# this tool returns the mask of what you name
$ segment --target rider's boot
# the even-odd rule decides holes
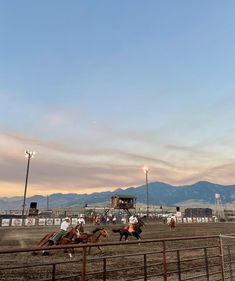
[[[50,246],[54,245],[54,241],[52,240],[50,240],[48,241]]]

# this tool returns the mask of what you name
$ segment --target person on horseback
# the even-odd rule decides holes
[[[78,229],[80,233],[84,233],[84,229],[85,221],[84,216],[81,214],[77,220],[77,224],[76,228]]]
[[[135,226],[138,222],[138,220],[136,216],[134,215],[136,214],[134,214],[130,216],[129,220],[129,224],[127,228],[130,233],[134,232],[135,230]]]
[[[49,241],[49,244],[53,245],[54,244],[56,245],[59,240],[66,234],[70,226],[71,222],[69,217],[65,217],[62,222],[60,226],[60,228],[59,232],[54,235]]]

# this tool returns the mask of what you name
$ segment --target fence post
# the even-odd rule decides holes
[[[144,281],[147,281],[147,257],[145,253],[144,256]]]
[[[162,241],[163,247],[163,271],[164,271],[163,273],[164,281],[167,281],[167,268],[166,253],[166,246],[165,241]]]
[[[106,281],[106,258],[103,258],[103,281]]]
[[[53,281],[57,280],[55,278],[56,267],[56,264],[54,263],[52,267],[52,281]]]
[[[181,272],[180,257],[180,252],[181,251],[177,250],[177,261],[178,275],[179,281],[181,281]]]
[[[85,247],[87,246],[83,247],[83,251],[82,264],[82,274],[81,272],[82,281],[86,281],[86,266],[87,256],[87,252],[86,254],[87,247]]]
[[[228,262],[229,265],[230,279],[232,281],[234,280],[232,265],[232,259],[231,254],[230,247],[231,246],[227,245],[228,258],[229,264]]]
[[[204,253],[205,261],[206,269],[206,273],[207,281],[209,281],[209,274],[208,259],[207,248],[204,248]]]
[[[220,255],[221,271],[221,281],[225,281],[224,270],[224,259],[223,250],[222,237],[220,233],[219,238],[220,251]]]

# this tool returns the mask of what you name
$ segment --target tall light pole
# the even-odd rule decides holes
[[[146,184],[146,196],[147,210],[147,219],[149,216],[149,198],[148,183],[148,177],[149,169],[148,167],[144,167],[143,169],[146,177],[145,176]]]
[[[31,158],[33,158],[35,154],[35,152],[31,151],[25,151],[25,156],[28,160],[27,161],[26,179],[25,182],[24,197],[23,202],[22,217],[22,222],[24,221],[25,209],[26,203],[25,205],[26,200],[27,186],[28,182],[28,178],[29,170],[30,162]]]

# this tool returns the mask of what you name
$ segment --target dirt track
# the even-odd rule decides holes
[[[163,224],[147,223],[143,230],[142,235],[141,233],[142,240],[163,238],[180,237],[186,237],[210,235],[229,234],[235,234],[235,223],[222,223],[178,224],[175,231],[171,233],[168,226]],[[1,240],[0,241],[1,249],[16,247],[25,247],[36,246],[37,242],[49,231],[58,229],[55,227],[44,227],[10,228],[0,228],[1,236],[0,234]],[[70,261],[68,255],[61,250],[57,252],[53,252],[50,256],[46,257],[39,255],[33,256],[28,253],[0,255],[1,267],[8,267],[13,265],[28,264],[46,262],[46,263],[51,262]],[[153,245],[149,244],[140,244],[142,245],[114,246],[108,246],[105,250],[105,255],[119,255],[125,253],[135,253],[141,251],[153,251]],[[6,273],[8,275],[1,275],[0,280],[35,280],[35,277],[31,279],[31,275],[32,269],[28,269],[24,270],[18,271],[17,276]],[[121,225],[109,225],[104,227],[108,230],[109,234],[108,242],[119,241],[119,234],[113,233],[111,229],[121,227]],[[77,267],[77,262],[75,265],[71,265],[69,268],[61,265],[60,272],[70,272]],[[42,270],[44,272],[38,271],[36,280],[43,280],[44,277],[40,277],[40,274],[45,274],[46,270]],[[120,267],[125,266],[126,262],[122,259],[114,267]],[[97,257],[98,252],[97,249],[93,249],[90,257]],[[80,250],[76,250],[75,255],[73,258],[75,260],[80,258]],[[90,231],[96,227],[92,225],[86,225],[85,231]],[[185,242],[181,242],[175,247],[185,247]],[[197,245],[202,242],[196,242]],[[50,275],[51,268],[48,271]],[[92,281],[97,279],[88,279]],[[211,242],[207,241],[208,245]]]
[[[141,235],[142,239],[153,239],[175,237],[185,237],[207,235],[231,234],[235,234],[235,223],[203,223],[177,224],[176,230],[174,232],[170,232],[169,226],[161,223],[146,223],[146,224]],[[47,233],[58,229],[58,227],[44,227],[39,226],[35,227],[10,227],[0,228],[0,243],[1,247],[20,247],[35,246],[40,239]],[[108,241],[118,241],[119,237],[119,234],[114,234],[110,229],[122,227],[120,225],[101,225],[97,227],[104,227],[109,231],[109,235]],[[93,230],[97,226],[91,225],[85,225],[85,231],[89,231]]]

